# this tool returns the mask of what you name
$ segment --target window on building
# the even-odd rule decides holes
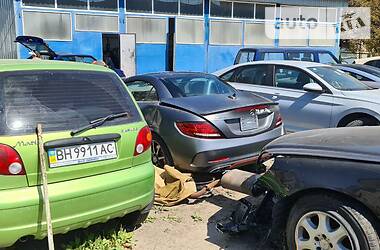
[[[111,32],[117,32],[119,31],[118,26],[118,16],[94,15],[80,14],[76,14],[76,19],[75,26],[76,30],[83,31],[90,31]]]
[[[318,8],[312,7],[302,7],[300,11],[301,12],[300,15],[301,15],[303,20],[302,21],[314,22],[318,22]]]
[[[71,40],[71,32],[72,34],[71,25],[71,15],[68,13],[57,13],[47,12],[27,11],[23,11],[24,34],[27,35],[40,37],[44,39],[57,40]]]
[[[211,0],[211,2],[210,15],[214,17],[232,17],[232,2],[223,1],[217,0]]]
[[[254,17],[254,4],[248,3],[246,3],[234,2],[233,7],[233,14],[235,18],[242,18],[253,19]]]
[[[210,44],[225,45],[241,45],[242,43],[242,22],[238,21],[222,21],[212,20],[210,23]]]
[[[275,7],[274,5],[260,4],[256,4],[255,11],[255,17],[256,19],[260,19],[265,20],[263,19],[270,20],[276,19],[275,18]]]
[[[129,12],[134,12],[147,13],[151,13],[152,11],[152,0],[126,0],[126,11]]]
[[[173,14],[178,14],[178,0],[154,0],[154,13]]]
[[[272,46],[274,45],[275,33],[275,27],[274,23],[266,22],[268,23],[246,23],[244,27],[244,44],[247,45],[265,45]]]
[[[88,5],[88,4],[87,0],[57,0],[57,7],[60,8],[77,9],[87,9]]]
[[[180,0],[180,14],[183,15],[202,16],[203,16],[203,0]]]
[[[320,8],[319,11],[319,21],[322,22],[329,22],[336,23],[337,21],[337,9],[333,8]]]
[[[91,10],[108,11],[118,11],[118,0],[89,0],[90,8]]]
[[[177,18],[176,21],[177,32],[176,33],[176,42],[180,44],[203,44],[204,42],[204,24],[203,20]]]
[[[55,5],[55,0],[23,0],[23,4],[26,6],[31,6],[48,7],[53,7],[54,9]]]
[[[127,22],[127,33],[136,33],[136,43],[151,43],[166,44],[166,27],[167,23],[165,18],[159,18],[137,17],[127,17],[126,24]]]

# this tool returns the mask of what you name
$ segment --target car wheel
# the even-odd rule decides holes
[[[356,119],[352,121],[351,121],[344,126],[346,127],[350,127],[367,126],[373,126],[377,124],[373,121],[373,120],[365,118],[358,118]]]
[[[293,207],[290,212],[287,224],[286,231],[287,244],[289,249],[314,249],[318,250],[337,249],[374,250],[380,250],[378,235],[368,215],[358,206],[352,201],[339,198],[332,195],[312,195],[298,200]]]
[[[166,165],[173,166],[173,161],[170,152],[164,142],[157,135],[153,134],[152,141],[152,161],[154,165],[160,168],[162,168]]]

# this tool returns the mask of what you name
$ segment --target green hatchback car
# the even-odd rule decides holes
[[[54,234],[65,233],[74,229],[87,227],[92,224],[106,221],[112,218],[132,214],[135,219],[140,221],[147,216],[154,196],[154,170],[151,160],[150,144],[152,136],[137,105],[120,78],[111,70],[100,66],[57,61],[7,60],[0,60],[0,248],[10,246],[23,237],[32,237],[38,240],[46,237],[46,224],[43,207],[36,127],[37,123],[41,123],[44,131],[43,136],[47,168],[49,195],[53,228]]]

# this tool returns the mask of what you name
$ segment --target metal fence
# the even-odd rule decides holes
[[[16,29],[14,9],[13,0],[0,0],[0,59],[12,59],[17,58],[17,47],[14,41],[16,37]]]

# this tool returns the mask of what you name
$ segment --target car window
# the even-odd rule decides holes
[[[379,68],[380,68],[380,60],[371,60],[373,61],[366,62],[365,65],[368,65],[373,66]]]
[[[293,89],[297,89],[302,90],[304,85],[308,84],[309,83],[315,82],[307,73],[299,69],[294,68],[285,66],[281,66],[277,65],[279,66],[275,66],[275,81],[276,87],[286,88]]]
[[[127,83],[128,89],[130,90],[136,101],[158,101],[159,99],[155,87],[151,84],[147,82],[143,81],[133,81],[135,82],[131,82]]]
[[[95,60],[91,57],[85,56],[76,56],[75,59],[77,62],[80,62],[92,64]]]
[[[223,80],[231,82],[235,80],[233,78],[235,71],[236,73],[236,69],[234,69],[226,73],[219,77]]]
[[[218,77],[211,75],[198,76],[190,75],[184,75],[182,76],[168,77],[164,79],[164,83],[167,88],[174,98],[181,97],[198,96],[211,95],[226,94],[230,95],[235,93],[236,91],[233,87],[222,81]]]
[[[67,61],[75,62],[76,60],[75,56],[63,56],[58,58],[60,59],[58,60]]]
[[[51,70],[47,71],[25,71],[0,73],[0,135],[7,135],[35,133],[36,123],[42,123],[45,131],[63,131],[75,129],[89,124],[90,121],[112,114],[128,112],[130,116],[105,123],[105,125],[118,124],[140,120],[139,114],[131,98],[122,81],[114,73],[85,71],[63,70]]]
[[[331,54],[324,52],[319,52],[319,62],[323,64],[337,64],[336,60],[335,60]]]
[[[314,54],[311,52],[288,52],[287,55],[288,60],[304,61],[308,61],[313,62],[315,61]]]
[[[260,85],[273,86],[272,81],[271,66],[265,65],[259,65],[255,66],[247,66],[243,67],[238,71],[237,72],[234,81],[240,83],[245,83],[249,84]]]
[[[284,57],[284,53],[276,52],[266,52],[268,53],[264,53],[264,60],[282,60],[286,59]]]
[[[255,55],[255,51],[243,51],[242,53],[241,51],[240,57],[238,62],[239,64],[242,63],[250,62],[254,61]]]
[[[307,68],[316,74],[320,77],[326,82],[336,89],[344,91],[368,90],[372,89],[355,78],[338,69],[336,69],[332,67],[325,67],[322,66],[318,67],[313,67]]]

